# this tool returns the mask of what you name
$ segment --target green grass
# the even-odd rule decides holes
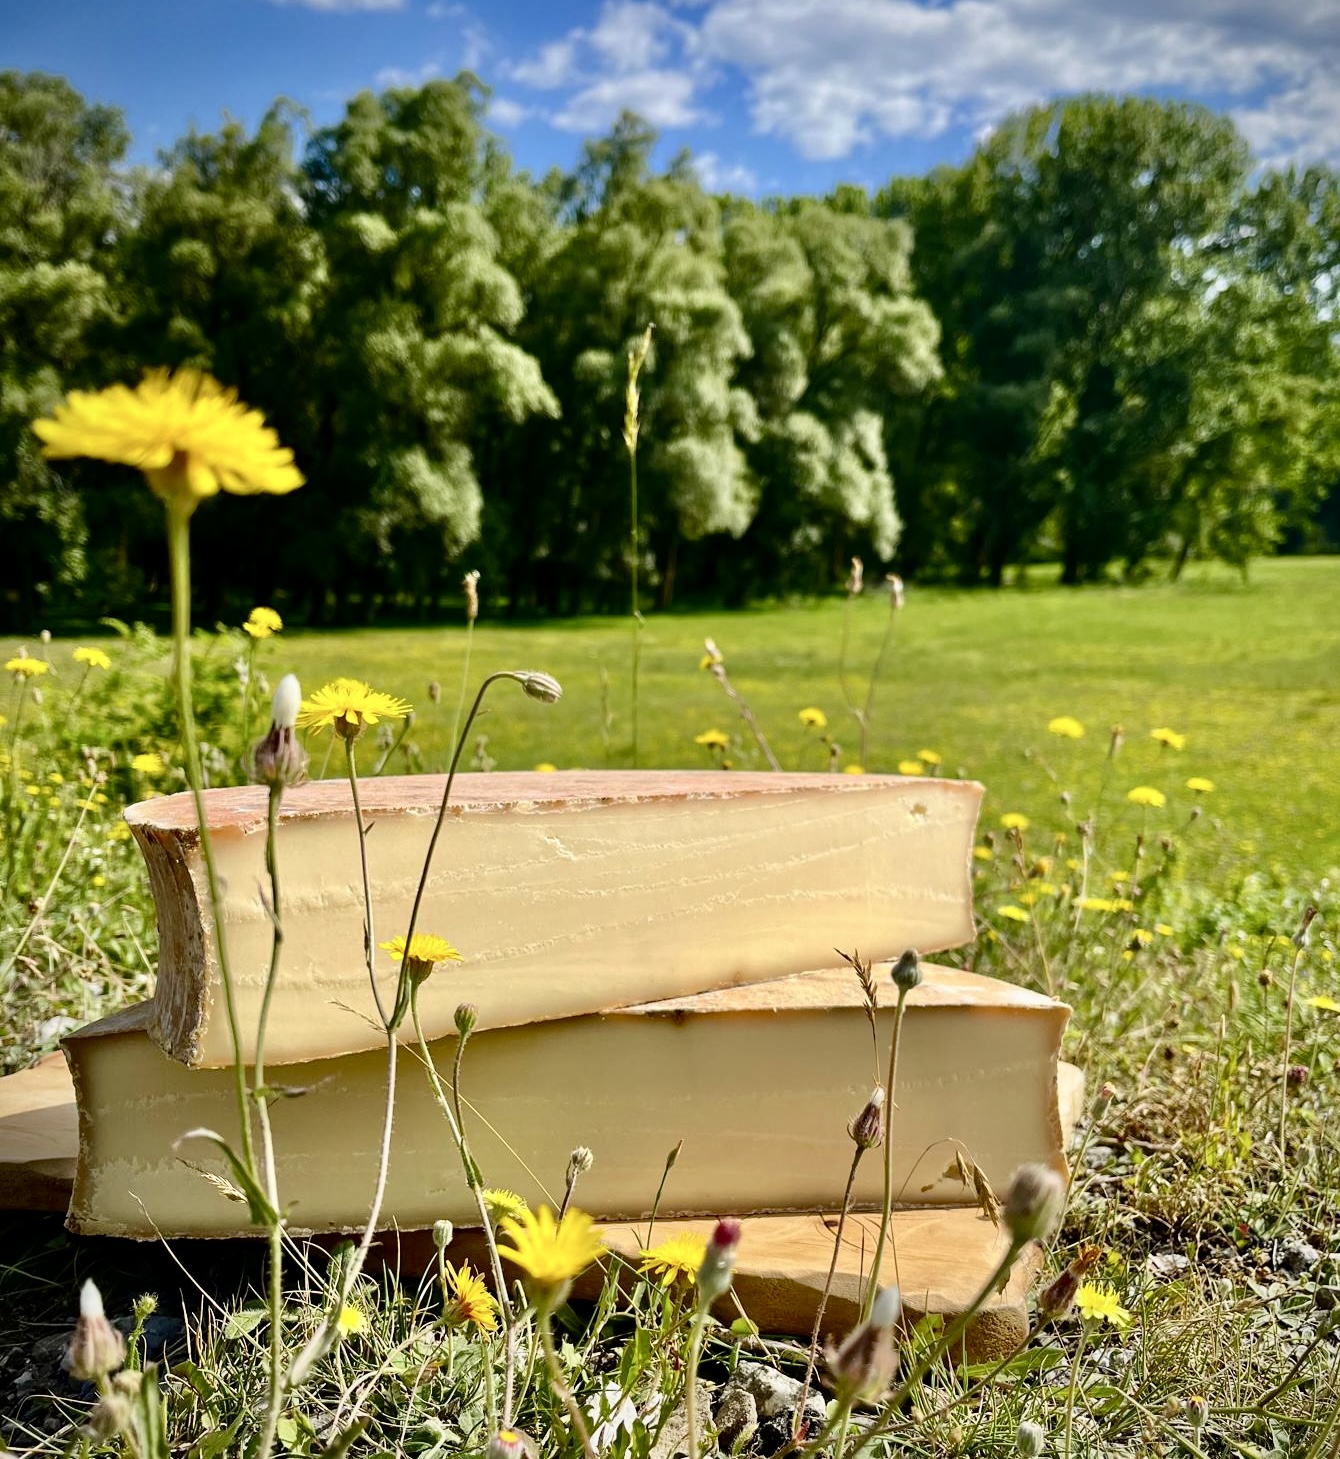
[[[1122,724],[1126,740],[1109,782],[1114,803],[1134,784],[1155,785],[1182,809],[1193,799],[1182,787],[1188,775],[1207,775],[1218,787],[1206,804],[1207,820],[1223,822],[1216,847],[1315,876],[1340,863],[1340,558],[1261,562],[1247,585],[1223,570],[1205,570],[1180,584],[1073,591],[1049,585],[996,593],[914,588],[897,620],[885,674],[877,689],[868,770],[887,771],[925,747],[944,755],[945,770],[986,784],[988,818],[1008,808],[1061,815],[1049,769],[1068,784],[1076,758],[1089,765],[1105,751],[1112,725]],[[827,757],[796,717],[808,705],[824,709],[847,764],[857,758],[860,731],[845,711],[836,668],[845,604],[835,600],[765,610],[652,616],[645,630],[641,677],[642,764],[709,767],[710,753],[692,743],[696,733],[715,726],[743,739],[730,758],[741,768],[761,762],[733,707],[698,663],[710,634],[786,768],[822,769]],[[582,619],[512,627],[481,621],[475,631],[471,680],[502,667],[544,668],[564,682],[565,700],[551,709],[496,690],[481,728],[499,768],[626,766],[629,762],[629,627],[620,620]],[[339,674],[361,677],[414,703],[420,715],[412,733],[430,768],[444,763],[459,685],[464,629],[449,627],[289,634],[261,646],[260,660],[271,677],[291,668],[309,690]],[[859,703],[890,612],[882,595],[871,594],[853,606],[850,623],[850,681]],[[1046,734],[1047,720],[1062,713],[1080,718],[1089,734],[1079,745]],[[1162,750],[1147,736],[1165,724],[1189,737],[1184,753]],[[607,671],[613,724],[608,755],[602,736],[601,667]],[[440,705],[428,699],[433,679],[444,686]]]

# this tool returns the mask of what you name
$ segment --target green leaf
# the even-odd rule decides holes
[[[256,1330],[267,1319],[268,1311],[264,1306],[248,1306],[230,1314],[224,1323],[223,1334],[226,1339],[237,1340]]]

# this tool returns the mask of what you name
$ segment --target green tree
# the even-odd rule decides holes
[[[0,73],[0,516],[5,542],[5,587],[0,593],[0,615],[28,623],[38,614],[39,596],[58,584],[68,592],[86,575],[87,530],[76,485],[83,473],[80,467],[51,470],[41,458],[28,427],[30,420],[50,409],[68,388],[94,381],[99,362],[90,356],[92,328],[112,312],[113,300],[108,277],[110,239],[125,218],[113,173],[128,144],[128,134],[117,110],[88,104],[61,78],[10,71]]]

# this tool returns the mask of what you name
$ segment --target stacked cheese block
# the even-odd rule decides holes
[[[875,967],[880,1006],[873,1032],[855,974],[835,965],[837,946],[875,960],[951,947],[971,938],[970,855],[981,787],[968,783],[870,776],[578,772],[458,777],[416,928],[451,940],[464,961],[440,965],[420,990],[420,1012],[439,1068],[451,1067],[458,1004],[479,1010],[461,1082],[470,1139],[488,1185],[509,1187],[534,1205],[560,1196],[571,1149],[585,1144],[596,1157],[576,1202],[607,1221],[647,1216],[670,1149],[684,1141],[659,1206],[662,1217],[826,1211],[838,1204],[852,1157],[846,1126],[884,1072],[895,994],[885,966]],[[201,1125],[236,1138],[234,1059],[215,951],[215,931],[190,798],[178,795],[133,807],[127,816],[148,863],[160,922],[160,973],[155,998],[76,1033],[66,1043],[79,1106],[80,1150],[69,1223],[78,1231],[134,1236],[235,1234],[247,1230],[246,1207],[226,1195],[227,1170],[206,1143],[178,1141]],[[266,1037],[267,1082],[294,1093],[272,1104],[281,1197],[295,1232],[348,1231],[365,1220],[381,1127],[386,1058],[366,965],[359,847],[347,785],[328,780],[286,793],[278,836],[285,942]],[[1052,1000],[969,973],[931,967],[907,1006],[893,1125],[895,1199],[906,1208],[971,1207],[975,1196],[952,1170],[961,1153],[1000,1191],[1026,1160],[1064,1168],[1057,1057],[1068,1009]],[[252,1057],[274,926],[266,907],[266,792],[252,787],[206,794],[244,1061]],[[404,1230],[474,1216],[459,1161],[418,1059],[402,1057],[384,1222]],[[378,941],[405,931],[443,785],[438,776],[373,780],[362,791]],[[881,1161],[863,1161],[853,1195],[866,1211],[881,1202]],[[379,953],[382,1003],[393,1002],[397,965]]]

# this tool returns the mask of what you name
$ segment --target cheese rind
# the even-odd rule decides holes
[[[959,945],[973,936],[969,859],[982,788],[974,783],[875,776],[570,772],[457,777],[416,930],[445,936],[465,958],[440,969],[421,989],[420,1008],[428,1037],[449,1036],[458,1004],[474,1003],[483,1030],[776,978],[829,960],[835,943],[878,958]],[[267,1062],[281,1065],[373,1048],[381,1041],[363,950],[363,900],[358,841],[347,782],[324,781],[285,793],[278,842],[285,944],[267,1030]],[[170,1055],[194,1066],[232,1063],[212,919],[191,798],[182,794],[133,806],[125,813],[149,866],[158,915],[160,962],[152,1035]],[[256,1022],[274,934],[265,893],[265,790],[251,787],[205,793],[212,843],[224,890],[223,918],[246,1061],[253,1057]],[[442,776],[372,779],[362,791],[378,942],[405,932],[443,785]],[[377,953],[382,1003],[392,1003],[397,967]]]
[[[615,1012],[475,1034],[466,1053],[462,1086],[472,1147],[489,1184],[514,1189],[530,1201],[556,1200],[572,1148],[589,1145],[596,1161],[580,1183],[580,1204],[598,1217],[638,1219],[648,1214],[668,1151],[685,1141],[659,1209],[666,1217],[833,1209],[840,1199],[853,1152],[846,1128],[879,1077],[869,1025],[854,975],[843,968]],[[976,1161],[998,1190],[1026,1160],[1064,1168],[1056,1061],[1068,1008],[1039,995],[957,970],[930,969],[910,1001],[902,1036],[893,1138],[896,1199],[900,1205],[963,1204],[973,1195],[945,1174],[958,1150]],[[163,1055],[147,1036],[152,1007],[140,1004],[66,1040],[80,1111],[80,1156],[69,1220],[73,1230],[130,1236],[235,1234],[246,1229],[246,1211],[173,1154],[173,1143],[193,1128],[236,1129],[230,1071],[189,1070]],[[272,1106],[281,1191],[293,1231],[349,1231],[365,1220],[380,1133],[386,1055],[370,1051],[286,1069],[281,1083],[309,1091]],[[449,1134],[414,1055],[402,1056],[384,1224],[412,1230],[443,1218],[465,1225],[477,1218]],[[858,1206],[878,1206],[882,1193],[881,1160],[862,1161],[854,1194]],[[211,1146],[198,1141],[180,1154],[221,1178],[228,1174]],[[892,1012],[880,1009],[880,1061],[886,1058]],[[438,1067],[449,1069],[455,1040],[435,1045]]]

